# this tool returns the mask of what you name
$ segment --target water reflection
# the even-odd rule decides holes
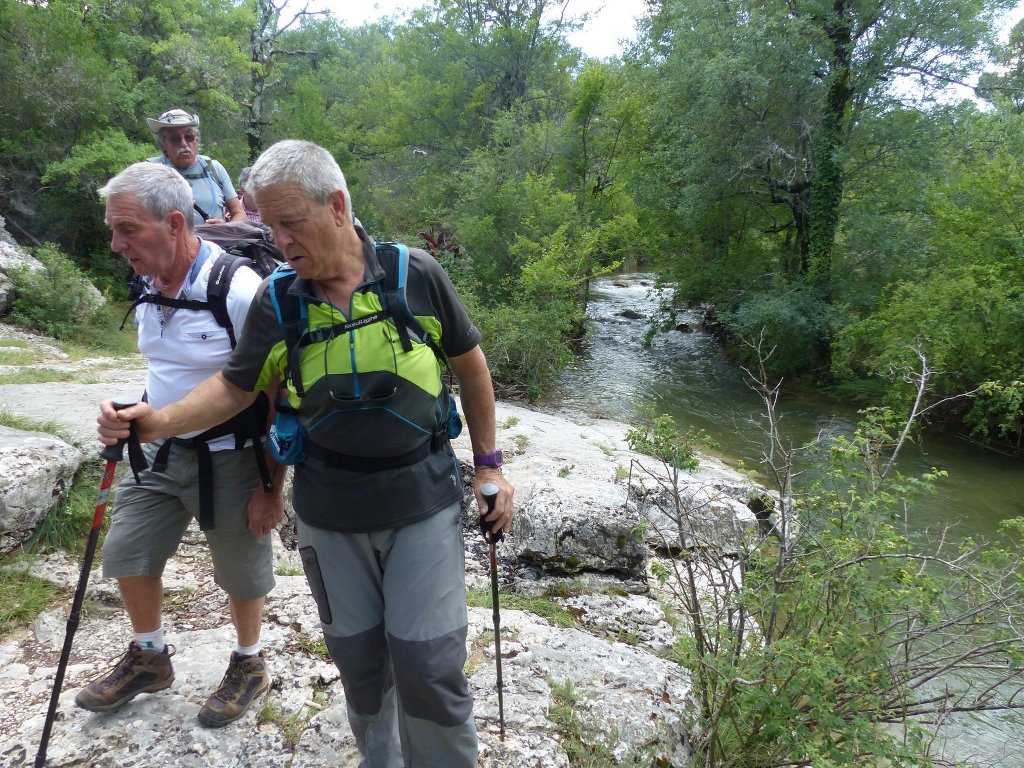
[[[743,371],[725,359],[715,339],[701,331],[698,312],[689,312],[680,317],[694,332],[673,332],[658,336],[648,349],[641,346],[649,319],[654,315],[661,297],[650,274],[609,277],[595,283],[589,308],[590,334],[585,353],[565,372],[550,406],[632,424],[641,405],[651,403],[681,424],[702,428],[719,443],[721,457],[732,463],[741,458],[749,468],[759,465],[766,425],[759,397],[745,384]],[[951,524],[960,535],[991,536],[1001,520],[1024,515],[1024,472],[1020,463],[952,437],[926,435],[922,442],[906,449],[897,468],[906,475],[917,475],[935,468],[946,470],[950,475],[938,482],[936,495],[919,502],[907,513],[912,535],[922,535]],[[952,734],[960,757],[974,756],[980,764],[994,768],[1023,768],[1024,750],[1017,737],[1024,732],[1024,716],[1020,713],[963,717]],[[784,439],[794,446],[806,444],[818,435],[851,434],[857,420],[856,410],[842,403],[806,392],[782,394],[778,406]]]
[[[649,319],[654,315],[661,297],[650,274],[609,277],[595,283],[590,310],[590,336],[584,352],[562,376],[558,390],[548,404],[565,410],[632,423],[643,403],[653,403],[660,412],[671,414],[678,423],[702,428],[718,442],[720,454],[729,461],[743,460],[750,468],[759,464],[765,439],[766,422],[760,399],[746,384],[744,371],[725,359],[715,338],[701,331],[698,311],[685,312],[679,319],[695,331],[660,334],[648,349],[641,346]],[[906,475],[918,475],[937,467],[950,474],[938,484],[939,495],[915,509],[915,528],[952,524],[972,535],[993,533],[1001,520],[1024,514],[1024,468],[1019,461],[980,449],[969,442],[949,436],[926,435],[920,444],[906,446],[897,468]],[[854,407],[809,392],[782,393],[777,408],[785,441],[794,446],[804,445],[819,435],[851,434],[858,417]]]

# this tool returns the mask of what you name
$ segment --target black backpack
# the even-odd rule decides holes
[[[272,234],[268,227],[254,222],[243,221],[219,224],[202,224],[195,227],[195,233],[203,239],[217,244],[224,251],[214,263],[209,282],[206,301],[176,299],[145,293],[141,276],[133,276],[130,285],[130,296],[132,303],[121,325],[122,329],[132,311],[141,303],[151,303],[177,308],[210,311],[220,326],[226,329],[233,349],[237,344],[232,323],[226,307],[227,293],[235,271],[242,266],[252,268],[262,279],[268,276],[285,261],[282,254],[274,244]]]
[[[133,301],[121,324],[122,330],[131,313],[139,304],[148,303],[196,311],[209,311],[220,326],[226,329],[232,348],[236,347],[236,339],[226,303],[231,281],[238,268],[246,266],[265,278],[284,262],[283,256],[274,244],[269,228],[253,222],[246,221],[238,223],[196,225],[196,234],[220,246],[224,252],[218,256],[212,267],[205,301],[164,297],[158,294],[146,293],[140,276],[135,276],[131,283],[131,297]],[[212,465],[206,441],[229,434],[234,436],[236,450],[240,450],[251,440],[264,489],[272,490],[272,481],[263,455],[262,438],[266,435],[269,403],[264,393],[260,393],[255,402],[241,413],[187,441],[173,440],[179,443],[187,443],[196,449],[199,456],[200,530],[213,528]],[[172,440],[166,440],[154,460],[153,472],[163,472],[166,466]],[[138,472],[147,465],[140,450],[129,450],[129,459],[138,483]]]

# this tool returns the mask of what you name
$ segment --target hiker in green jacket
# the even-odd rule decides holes
[[[384,309],[383,272],[374,243],[355,221],[345,177],[330,153],[314,144],[292,140],[275,143],[253,166],[249,183],[264,220],[295,273],[287,291],[275,291],[273,277],[260,287],[236,350],[221,372],[199,385],[181,401],[155,411],[144,403],[118,412],[106,401],[98,421],[101,440],[108,445],[128,435],[128,421],[135,420],[140,439],[148,440],[221,421],[242,408],[276,375],[285,380],[300,421],[308,428],[305,459],[295,465],[293,492],[302,562],[318,608],[325,639],[345,686],[349,720],[365,765],[377,768],[475,768],[478,742],[465,670],[467,626],[459,469],[446,433],[421,421],[427,399],[444,399],[439,358],[425,342],[403,345],[400,323]],[[442,267],[428,254],[411,248],[406,303],[455,372],[474,453],[476,501],[485,510],[481,486],[490,481],[500,489],[492,511],[484,517],[492,538],[509,530],[513,515],[513,487],[503,478],[501,452],[495,450],[494,393],[478,332]],[[285,300],[305,306],[309,318],[301,328],[280,318],[293,315],[274,303]]]

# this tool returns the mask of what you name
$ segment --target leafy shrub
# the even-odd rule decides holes
[[[830,318],[832,314],[828,305],[809,290],[802,288],[785,289],[774,288],[749,295],[735,310],[721,312],[721,320],[735,336],[750,340],[760,339],[760,349],[775,350],[767,364],[770,374],[785,375],[812,370],[818,362],[818,341],[830,337]]]
[[[967,417],[967,421],[975,425],[974,433],[988,440],[996,435],[1014,441],[1014,450],[1020,453],[1024,436],[1024,381],[1014,380],[1012,381],[984,381],[979,387]]]
[[[489,360],[496,388],[501,396],[534,400],[550,390],[555,378],[572,358],[567,341],[578,336],[585,320],[584,288],[593,266],[590,262],[589,239],[574,236],[570,225],[563,225],[538,243],[519,236],[507,250],[523,266],[518,279],[510,281],[512,297],[510,303],[493,303],[494,295],[482,290],[475,269],[469,274],[451,273],[484,337],[482,346]],[[474,287],[484,295],[468,293]]]
[[[474,321],[483,334],[482,346],[489,362],[499,397],[535,399],[551,387],[555,377],[569,361],[571,355],[565,344],[563,336],[565,318],[558,306],[538,307],[525,312],[511,305],[501,304],[473,314]]]
[[[711,447],[718,447],[706,432],[691,428],[680,429],[670,415],[658,414],[652,404],[640,409],[638,424],[627,431],[626,436],[627,443],[632,450],[659,459],[668,466],[683,470],[696,470],[699,465],[699,457],[695,448],[701,444]]]
[[[11,270],[10,274],[16,295],[8,319],[12,322],[25,325],[57,339],[66,339],[74,336],[79,326],[97,322],[99,310],[103,300],[85,275],[54,244],[47,244],[36,250],[33,255],[44,266],[41,270],[24,267]]]
[[[793,473],[795,452],[778,442],[778,425],[766,400],[771,423],[766,466],[779,484],[773,497],[770,535],[752,535],[737,547],[722,547],[714,538],[694,539],[694,520],[705,513],[682,502],[676,473],[662,480],[668,501],[662,511],[678,522],[680,556],[651,571],[677,602],[678,614],[688,618],[689,629],[668,655],[691,672],[696,709],[691,718],[694,764],[707,768],[766,768],[783,765],[915,768],[952,764],[942,754],[942,730],[958,715],[1015,708],[1024,687],[1021,621],[1024,616],[1021,545],[1024,518],[1007,521],[997,542],[952,544],[947,533],[918,543],[900,530],[907,500],[931,491],[939,472],[907,479],[889,470],[910,425],[900,423],[889,409],[868,410],[853,437],[836,437],[817,453],[821,474],[808,482]],[[699,554],[684,549],[690,541]]]
[[[998,383],[981,394],[983,403],[969,412],[965,419],[984,436],[999,434],[1013,439],[1021,411],[1011,383],[1024,375],[1019,353],[1024,341],[1024,313],[1019,298],[1022,275],[1020,269],[1001,265],[971,264],[940,269],[921,280],[898,283],[877,310],[863,320],[845,327],[837,336],[834,361],[841,376],[874,375],[888,379],[887,399],[894,406],[903,407],[914,397],[914,385],[898,373],[915,367],[918,351],[927,356],[931,368],[944,374],[934,379],[935,393],[942,398],[973,389],[986,382]]]

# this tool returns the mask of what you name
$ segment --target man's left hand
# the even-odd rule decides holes
[[[283,520],[283,495],[279,492],[267,492],[258,487],[252,494],[247,505],[249,529],[257,539],[270,532]]]
[[[478,508],[482,517],[482,527],[491,531],[493,535],[500,531],[504,533],[509,533],[514,512],[513,498],[514,494],[514,487],[508,482],[499,469],[493,468],[477,467],[475,471],[475,494]],[[481,489],[481,485],[488,482],[495,483],[499,489],[494,508],[488,513]]]

